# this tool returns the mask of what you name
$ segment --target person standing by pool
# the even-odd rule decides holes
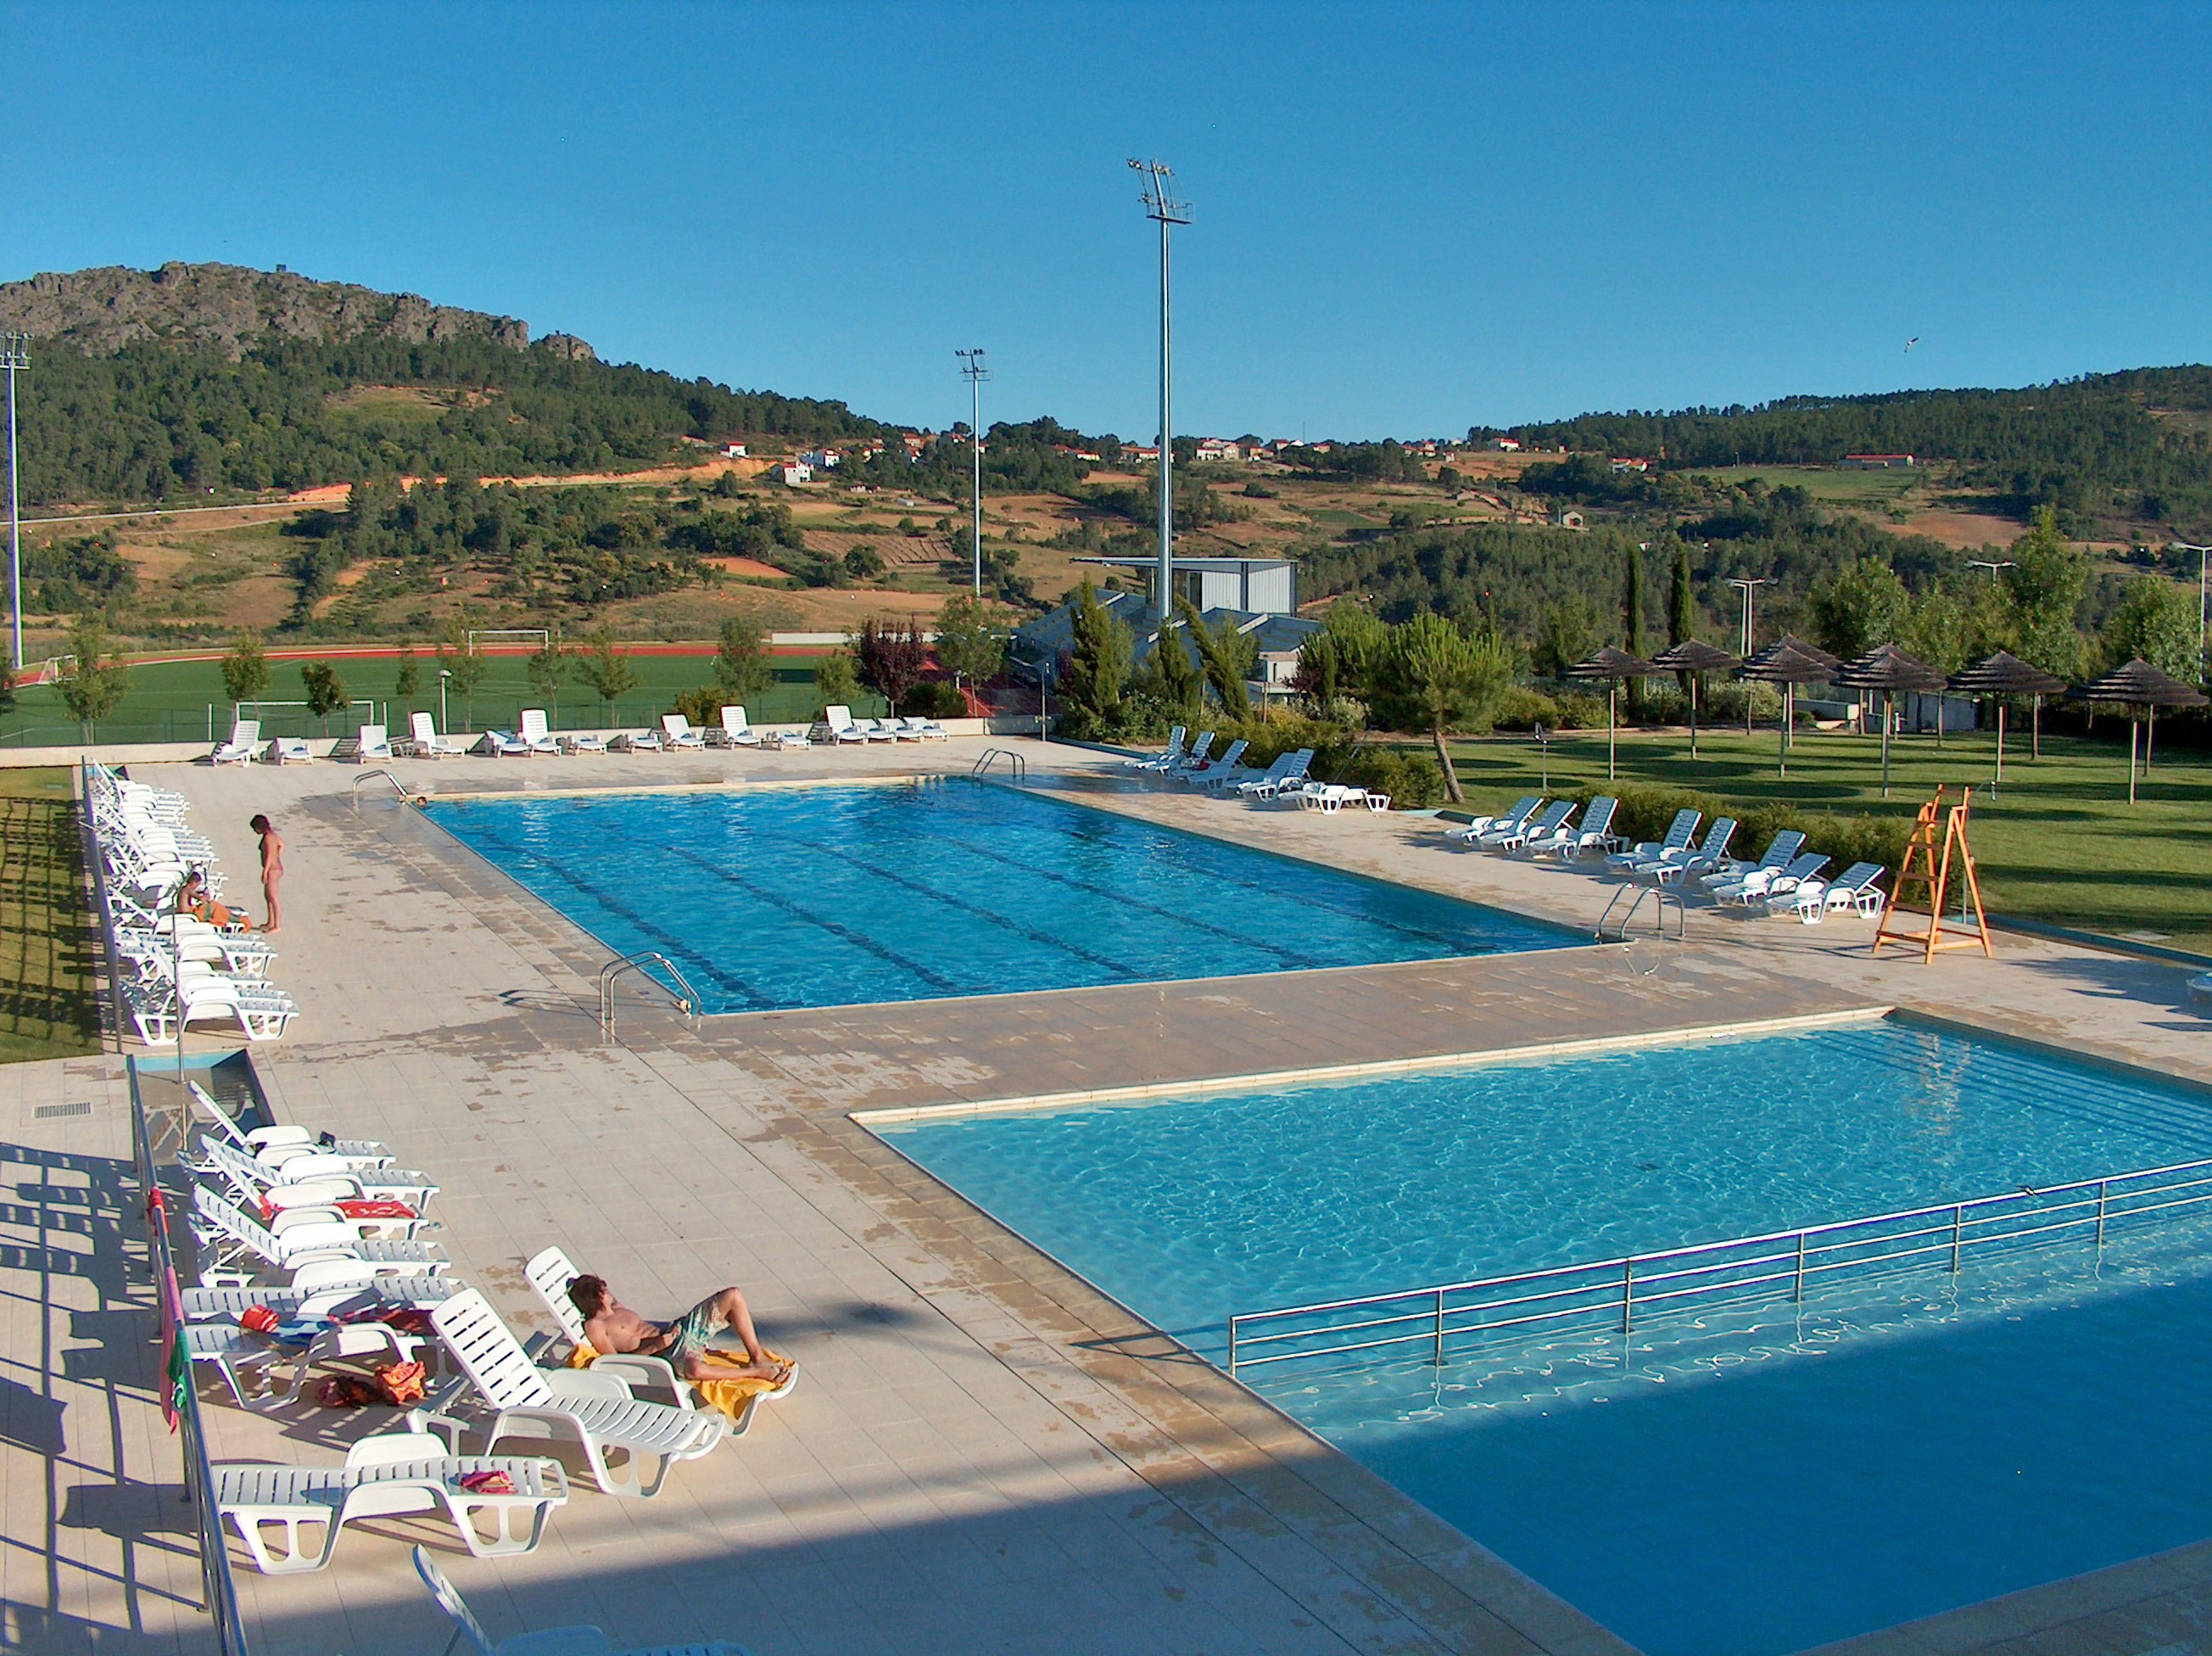
[[[283,842],[266,816],[258,814],[250,819],[249,827],[260,837],[261,875],[269,914],[263,929],[266,934],[278,931],[281,916],[279,886],[283,874]]]

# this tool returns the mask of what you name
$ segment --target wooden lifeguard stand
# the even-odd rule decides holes
[[[1947,788],[1940,785],[1933,800],[1920,809],[1872,948],[1876,954],[1885,944],[1902,944],[1922,948],[1926,964],[1940,951],[1979,946],[1989,957],[1994,953],[1966,831],[1972,790],[1968,787],[1957,804],[1946,805]],[[1929,922],[1925,932],[1898,928],[1908,888],[1924,888]],[[1944,919],[1945,901],[1954,878],[1960,882],[1960,922],[1947,927]]]

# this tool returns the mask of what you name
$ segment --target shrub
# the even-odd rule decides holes
[[[1745,716],[1745,699],[1748,694],[1753,720],[1771,724],[1781,716],[1781,697],[1774,686],[1760,681],[1724,681],[1713,683],[1700,702],[1700,722],[1714,725],[1741,721]]]
[[[931,719],[968,717],[967,703],[957,689],[949,681],[933,680],[917,685],[906,697],[902,704],[903,712]]]
[[[1558,699],[1522,685],[1510,687],[1502,697],[1493,728],[1502,731],[1528,732],[1540,724],[1551,730],[1561,728],[1561,709]]]
[[[676,696],[669,710],[684,715],[693,727],[703,730],[716,728],[720,726],[724,698],[718,685],[707,685],[681,692]]]
[[[1316,755],[1316,774],[1325,780],[1390,795],[1395,808],[1417,808],[1434,806],[1443,797],[1443,775],[1434,758],[1425,752],[1361,743],[1323,770]]]
[[[1902,859],[1912,824],[1901,816],[1843,815],[1831,812],[1810,812],[1781,802],[1744,803],[1690,789],[1635,787],[1616,789],[1589,788],[1570,795],[1585,804],[1596,795],[1612,792],[1620,801],[1613,823],[1613,831],[1636,842],[1662,839],[1676,813],[1685,807],[1700,811],[1707,824],[1719,816],[1735,816],[1740,823],[1731,846],[1737,856],[1758,856],[1775,833],[1792,829],[1805,833],[1807,848],[1830,856],[1829,874],[1836,874],[1856,861],[1879,863],[1893,875]]]
[[[1606,727],[1607,716],[1606,697],[1580,692],[1567,692],[1557,697],[1558,717],[1557,729],[1601,729]]]

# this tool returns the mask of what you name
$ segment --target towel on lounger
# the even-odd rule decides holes
[[[754,1376],[726,1379],[703,1379],[691,1381],[703,1403],[736,1422],[751,1398],[777,1394],[781,1388],[771,1379]],[[712,1347],[700,1354],[701,1361],[709,1366],[743,1367],[750,1361],[742,1355]],[[578,1342],[568,1355],[567,1367],[587,1368],[599,1355],[587,1342]],[[771,1361],[790,1367],[785,1385],[796,1370],[789,1359],[764,1348],[765,1355]]]

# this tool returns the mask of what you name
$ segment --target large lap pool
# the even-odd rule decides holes
[[[435,807],[436,820],[619,953],[654,948],[674,959],[714,1014],[891,1002],[1436,959],[1561,946],[1582,940],[1535,921],[1002,786],[944,780],[896,785],[458,801]]]
[[[2021,1251],[1835,1286],[1778,1309],[1658,1321],[1632,1344],[1561,1338],[1437,1367],[1391,1355],[1243,1373],[1270,1397],[1445,1518],[1654,1656],[1775,1656],[2212,1536],[2212,1238],[2197,1207],[2115,1229],[2101,1255],[2075,1234]],[[2017,1190],[2212,1157],[2212,1107],[2197,1091],[1912,1022],[1887,1020],[1740,1041],[1642,1048],[1582,1058],[1127,1105],[878,1124],[886,1141],[1130,1307],[1219,1361],[1230,1314],[1551,1266]]]

